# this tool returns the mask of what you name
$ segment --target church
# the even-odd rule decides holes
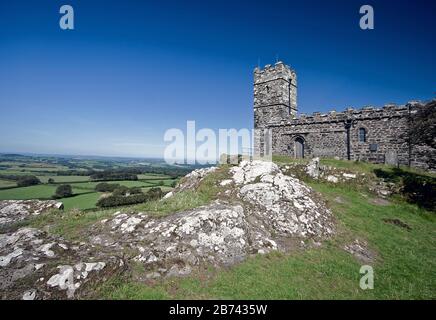
[[[255,140],[255,152],[263,154],[268,143],[272,143],[269,147],[273,154],[282,155],[298,158],[324,157],[398,165],[405,165],[424,168],[428,168],[425,152],[418,147],[410,145],[408,141],[409,119],[420,105],[417,101],[402,106],[392,105],[386,105],[382,108],[366,107],[360,109],[348,108],[341,112],[331,111],[327,113],[316,112],[309,115],[298,113],[297,100],[297,90],[298,86],[296,72],[282,62],[278,62],[274,65],[267,65],[262,69],[257,67],[254,71],[254,127],[257,132],[262,132]]]

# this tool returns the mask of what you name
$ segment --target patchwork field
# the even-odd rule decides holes
[[[6,180],[0,179],[0,188],[4,188],[17,186],[15,182],[10,180]]]
[[[93,181],[89,175],[73,174],[77,172],[101,172],[105,170],[128,170],[139,165],[148,165],[153,169],[152,162],[146,163],[131,161],[76,159],[61,159],[53,157],[28,157],[20,156],[12,157],[2,161],[0,156],[0,200],[19,200],[40,199],[42,200],[51,199],[55,192],[57,187],[62,184],[67,184],[71,185],[73,192],[73,197],[57,199],[63,203],[66,210],[74,208],[81,209],[94,209],[101,193],[95,191],[95,186],[102,182],[113,184],[117,184],[131,188],[136,187],[141,188],[142,192],[146,192],[152,187],[160,187],[163,192],[171,191],[176,179],[166,174],[150,172],[150,173],[137,174],[138,180],[121,180]],[[40,180],[41,184],[27,187],[17,187],[17,181],[7,176],[35,176]]]
[[[155,184],[145,181],[131,181],[125,180],[127,181],[108,181],[107,183],[115,184],[119,184],[130,188],[133,187],[149,187],[154,185]],[[89,181],[91,182],[82,182],[71,184],[74,188],[83,189],[94,190],[96,185],[102,182],[93,182]]]
[[[67,183],[82,182],[89,181],[91,177],[87,176],[73,176],[75,175],[69,176],[63,176],[43,175],[45,176],[38,175],[37,177],[39,178],[42,183],[48,183],[48,179],[53,179],[55,183]]]
[[[34,186],[24,187],[0,190],[0,200],[18,200],[39,199],[50,199],[54,194],[56,190],[57,186],[53,185],[38,185]],[[73,194],[79,194],[88,192],[86,189],[76,188],[73,187]]]
[[[93,192],[91,193],[81,194],[73,197],[65,198],[64,198],[59,201],[62,201],[64,205],[64,210],[77,209],[91,209],[96,208],[96,205],[95,205],[97,201],[101,195],[102,194],[97,192]]]

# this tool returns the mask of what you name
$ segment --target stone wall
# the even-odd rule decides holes
[[[304,140],[305,152],[305,157],[337,157],[343,159],[348,159],[347,144],[347,130],[346,123],[350,124],[349,132],[350,142],[350,160],[361,160],[384,164],[386,152],[390,152],[395,155],[399,163],[407,165],[409,160],[409,150],[406,136],[401,133],[407,133],[408,106],[397,107],[389,105],[381,109],[365,108],[356,110],[348,109],[343,112],[331,112],[326,114],[316,113],[309,115],[301,115],[297,118],[284,121],[280,124],[272,126],[273,130],[273,153],[294,156],[295,148],[295,140],[298,136]],[[366,142],[359,141],[359,131],[362,127],[366,131]]]
[[[300,114],[299,118],[284,120],[279,124],[269,126],[272,130],[272,138],[273,154],[295,156],[295,141],[298,137],[304,141],[304,154],[306,158],[319,157],[336,157],[340,159],[348,159],[347,144],[347,133],[346,122],[350,124],[349,132],[350,142],[349,160],[366,161],[377,163],[387,163],[393,165],[409,165],[427,170],[436,170],[436,149],[423,145],[409,145],[408,138],[408,125],[409,117],[413,117],[414,110],[421,104],[409,104],[404,106],[387,105],[380,109],[369,107],[358,109],[348,109],[343,112],[330,112],[326,114],[316,113],[309,115]],[[366,142],[359,141],[359,131],[362,127],[366,133]]]

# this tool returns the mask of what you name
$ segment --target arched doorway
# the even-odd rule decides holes
[[[304,158],[304,141],[301,137],[297,137],[295,140],[295,158]]]

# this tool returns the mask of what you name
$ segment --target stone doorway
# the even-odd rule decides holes
[[[301,138],[299,137],[295,139],[295,158],[304,158],[304,140]]]

